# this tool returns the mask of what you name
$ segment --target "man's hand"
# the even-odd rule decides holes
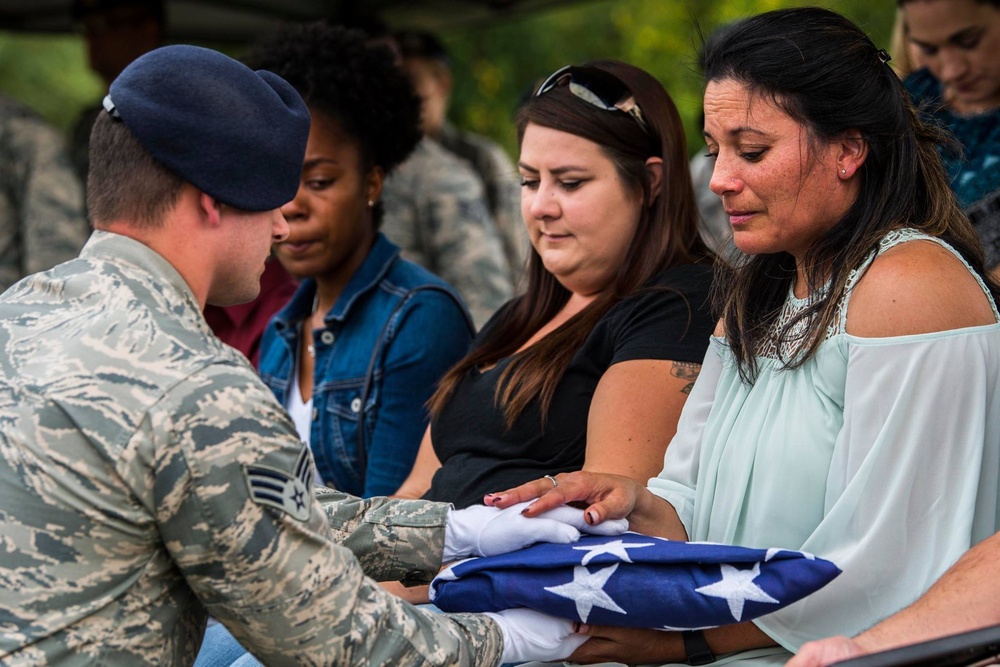
[[[516,608],[494,613],[485,613],[500,625],[504,641],[502,664],[532,661],[550,662],[565,659],[587,640],[586,636],[574,633],[574,622],[549,616],[540,612],[524,608]]]

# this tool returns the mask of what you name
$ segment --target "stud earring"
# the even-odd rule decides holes
[[[846,169],[842,169],[842,174],[846,174],[847,172],[847,170]]]
[[[373,208],[375,204],[375,203],[372,199],[368,200],[368,206],[369,208]]]

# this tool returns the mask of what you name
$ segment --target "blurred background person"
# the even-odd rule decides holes
[[[732,240],[733,233],[721,199],[709,188],[714,168],[714,162],[709,155],[702,151],[695,154],[690,161],[691,177],[699,215],[699,227],[703,240],[716,255],[724,259],[734,259],[733,253],[738,252]],[[704,128],[704,115],[702,114],[699,126]]]
[[[496,310],[512,296],[514,287],[501,233],[491,214],[483,182],[470,163],[444,148],[438,141],[424,135],[407,158],[385,178],[382,195],[384,209],[382,233],[401,248],[403,257],[422,266],[455,287],[467,306],[477,327],[482,326]],[[369,44],[389,48],[396,57],[396,65],[403,67],[400,46],[385,24],[370,17],[360,25],[368,35]]]
[[[906,23],[905,14],[901,8],[897,7],[890,40],[889,52],[891,56],[890,64],[900,78],[905,79],[912,73],[922,68],[924,64],[920,55],[920,50],[909,38],[909,33]]]
[[[90,230],[85,216],[82,187],[72,168],[63,139],[59,132],[28,107],[6,96],[0,96],[0,291],[5,290],[22,277],[51,268],[76,256],[87,240]]]
[[[1000,0],[899,0],[910,42],[915,46],[924,67],[906,78],[906,88],[927,119],[946,128],[958,142],[958,146],[942,145],[941,153],[952,187],[978,234],[985,253],[987,267],[998,274],[1000,267],[1000,57]]]
[[[470,311],[477,327],[482,326],[489,318],[513,293],[510,267],[505,254],[501,235],[489,211],[482,182],[469,164],[427,137],[422,137],[408,158],[385,179],[382,199],[384,206],[383,234],[402,249],[403,257],[425,268],[455,287]]]
[[[421,124],[425,134],[468,162],[483,181],[491,213],[500,230],[514,285],[517,286],[524,272],[525,262],[530,245],[521,220],[519,176],[516,168],[504,149],[491,139],[457,127],[447,119],[453,87],[452,65],[450,57],[440,40],[431,33],[418,31],[398,32],[395,37],[400,49],[404,70],[409,74],[422,101]]]
[[[166,21],[164,0],[74,0],[71,8],[73,19],[81,28],[89,65],[93,72],[101,78],[105,90],[127,65],[143,54],[162,45]],[[91,128],[102,107],[97,103],[85,109],[71,129],[70,148],[73,163],[82,182],[86,183],[89,159],[88,150]]]

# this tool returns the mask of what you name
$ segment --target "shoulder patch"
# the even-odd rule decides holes
[[[308,521],[313,499],[314,465],[309,447],[304,444],[295,465],[294,474],[269,466],[253,465],[243,465],[243,471],[250,495],[254,502],[281,510],[299,521]]]

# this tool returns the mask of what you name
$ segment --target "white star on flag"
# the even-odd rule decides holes
[[[707,596],[726,599],[732,614],[736,621],[741,621],[745,601],[750,601],[779,604],[778,600],[774,599],[752,581],[760,574],[760,563],[756,563],[751,570],[742,570],[726,564],[721,565],[722,580],[712,584],[695,589],[699,593]]]
[[[815,556],[813,554],[806,552],[802,552],[779,548],[770,548],[766,551],[765,562],[769,562],[773,558],[782,552],[786,552],[790,553],[799,554],[803,557],[809,560],[815,560]]]
[[[574,566],[573,582],[543,589],[559,596],[575,601],[577,612],[583,622],[586,622],[593,607],[597,607],[620,613],[628,613],[615,603],[613,599],[603,590],[605,584],[618,567],[617,563],[609,567],[604,568],[592,573],[584,566]]]
[[[622,561],[632,563],[626,549],[655,546],[654,543],[644,543],[628,544],[621,540],[616,540],[601,544],[590,546],[576,546],[572,549],[580,550],[589,552],[582,559],[582,565],[586,565],[596,556],[602,554],[611,554],[618,557]]]

